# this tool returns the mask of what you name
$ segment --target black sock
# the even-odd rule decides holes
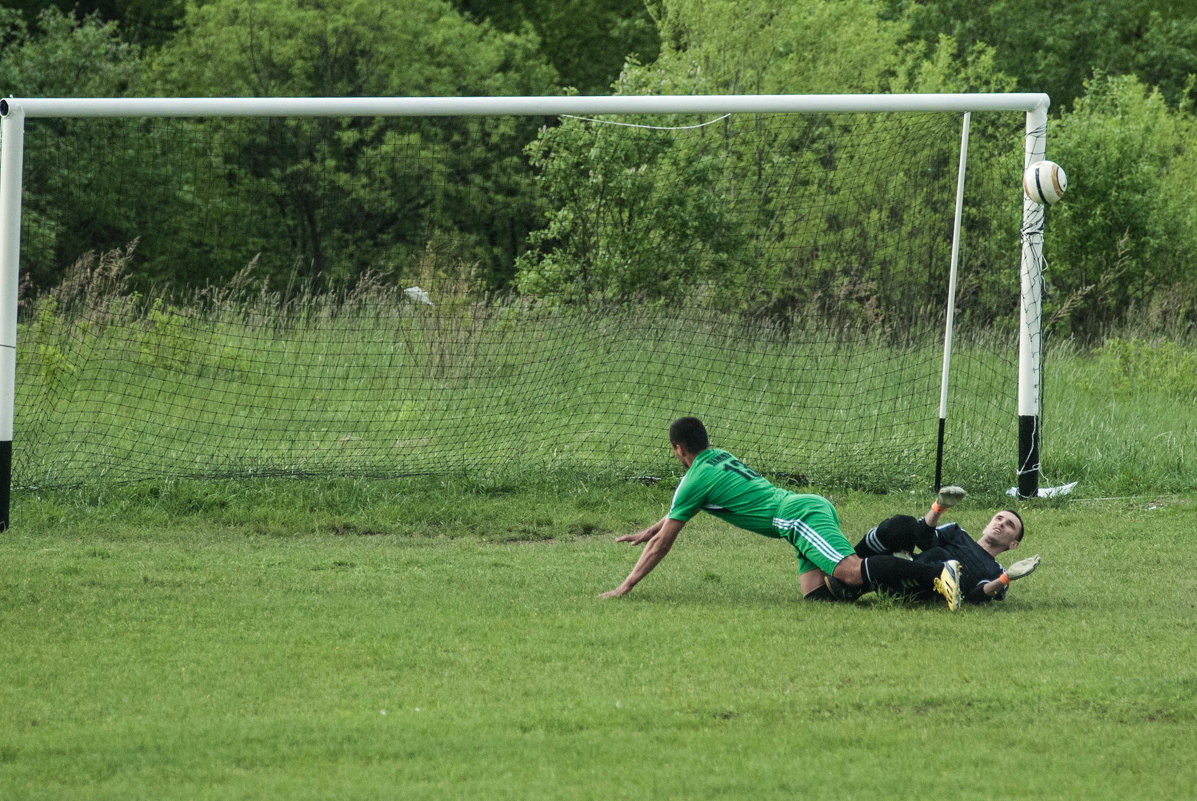
[[[855,547],[855,553],[863,558],[873,555],[886,555],[901,551],[913,552],[916,547],[923,549],[931,547],[934,541],[935,529],[926,525],[925,518],[917,518],[907,515],[898,515],[886,519],[869,531]]]
[[[822,585],[803,596],[803,600],[814,601],[835,601],[836,599],[829,589],[824,585]]]
[[[942,566],[920,563],[886,555],[879,555],[863,559],[861,565],[865,586],[871,589],[882,589],[902,595],[918,594],[933,591],[935,579],[939,577],[942,571]]]

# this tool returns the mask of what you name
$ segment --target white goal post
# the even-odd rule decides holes
[[[980,93],[976,94],[617,96],[342,98],[11,98],[0,100],[0,382],[0,531],[9,525],[15,393],[24,124],[25,118],[110,117],[185,117],[480,116],[489,115],[534,116],[649,114],[822,113],[845,112],[1025,112],[1025,166],[1043,159],[1049,97],[1041,93]],[[1037,495],[1039,482],[1041,347],[1040,317],[1043,284],[1042,251],[1044,208],[1024,198],[1022,224],[1020,337],[1018,364],[1018,493],[1025,498]]]

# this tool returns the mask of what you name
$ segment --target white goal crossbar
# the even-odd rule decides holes
[[[570,115],[888,112],[943,112],[1020,111],[1026,114],[1025,165],[1043,159],[1049,97],[1041,93],[960,93],[954,94],[726,95],[476,97],[203,98],[9,98],[0,100],[0,369],[0,531],[8,527],[15,391],[24,123],[25,118],[149,117],[514,116],[559,116]],[[1019,429],[1018,490],[1023,497],[1035,497],[1039,480],[1040,314],[1042,299],[1042,240],[1044,208],[1024,199],[1021,262],[1021,299],[1018,401]]]
[[[6,117],[19,110],[27,117],[90,117],[309,116],[484,116],[489,115],[550,116],[576,114],[766,113],[807,113],[916,111],[933,112],[1025,111],[1029,114],[1041,109],[1045,115],[1049,102],[1047,95],[1038,93],[993,93],[987,94],[697,95],[645,96],[433,97],[242,98],[57,98],[0,100],[0,113]]]

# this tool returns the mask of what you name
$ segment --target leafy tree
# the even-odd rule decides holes
[[[670,299],[688,293],[717,290],[723,304],[742,308],[765,287],[782,285],[757,274],[746,283],[744,271],[727,268],[754,258],[753,248],[778,248],[786,187],[776,182],[777,173],[759,161],[790,151],[784,142],[741,139],[742,129],[716,125],[690,136],[648,131],[642,135],[571,121],[557,129],[547,129],[529,149],[551,207],[546,227],[532,236],[533,248],[520,259],[517,283],[522,291],[543,296]],[[895,25],[880,25],[872,2],[828,3],[797,7],[780,2],[745,5],[727,0],[667,0],[650,6],[661,32],[661,54],[652,65],[628,64],[616,87],[621,94],[650,94],[810,92],[875,88],[898,64]],[[661,117],[621,121],[668,127],[694,124],[690,118]],[[781,134],[771,129],[756,132],[763,138],[806,135],[802,130]]]
[[[629,58],[646,63],[655,59],[659,49],[657,30],[642,0],[503,0],[454,0],[454,5],[464,13],[490,22],[502,30],[519,31],[530,26],[541,40],[541,50],[560,75],[561,82],[583,94],[606,94]]]
[[[1048,257],[1054,317],[1063,330],[1083,335],[1098,335],[1111,325],[1143,318],[1151,307],[1178,298],[1197,281],[1197,269],[1191,255],[1197,251],[1197,133],[1192,116],[1170,109],[1161,92],[1149,89],[1134,76],[1100,76],[1089,83],[1074,110],[1063,114],[1050,133],[1052,155],[1069,171],[1069,195],[1049,211],[1049,236],[1054,248]],[[1167,324],[1192,323],[1197,312],[1189,289],[1186,308],[1174,309]]]
[[[543,133],[529,150],[552,206],[546,227],[532,236],[533,248],[520,259],[520,290],[542,296],[670,299],[687,295],[711,299],[722,307],[784,319],[798,310],[818,314],[879,315],[909,324],[920,316],[925,287],[945,284],[947,259],[933,271],[913,272],[926,258],[916,251],[946,240],[946,232],[927,229],[926,207],[952,208],[958,136],[915,129],[927,122],[907,115],[800,115],[787,118],[737,118],[689,132],[630,132],[625,128],[571,122]],[[943,41],[930,61],[901,46],[903,24],[878,20],[879,4],[867,2],[811,4],[665,1],[654,8],[662,30],[662,54],[652,66],[628,65],[618,86],[622,93],[645,94],[1000,90],[1011,82],[994,68],[992,51],[980,46],[963,65],[954,58],[954,41]],[[1013,127],[979,124],[975,139],[994,143],[978,173],[1000,174],[1016,216],[1022,121],[1015,119]],[[1005,244],[973,251],[980,274],[986,262],[1006,263],[1018,247],[1017,219],[1010,218]],[[1017,270],[1008,270],[1002,286],[980,287],[976,294],[1001,293],[1003,309],[1018,281]],[[657,117],[637,121],[666,127],[694,124],[693,118]],[[993,222],[979,207],[972,221],[982,235]],[[817,205],[797,207],[793,200],[810,196]],[[879,170],[877,153],[894,153]]]
[[[104,22],[96,14],[82,18],[50,8],[40,13],[32,26],[14,9],[0,6],[0,43],[4,44],[0,56],[5,95],[32,97],[119,96],[127,92],[137,78],[141,64],[139,48],[121,41],[115,24]]]
[[[538,168],[552,208],[547,226],[530,237],[534,249],[519,257],[517,285],[521,292],[560,300],[657,301],[684,297],[700,285],[719,279],[722,265],[738,250],[734,223],[724,216],[722,139],[716,135],[679,141],[662,132],[629,130],[625,117],[617,128],[570,119],[559,127],[545,129],[529,149],[531,161]]]
[[[957,293],[957,317],[990,326],[1008,317],[1009,307],[1020,291],[1018,261],[1022,195],[1020,186],[1025,144],[1025,121],[1022,115],[1007,113],[972,113],[971,118],[964,208],[962,216],[963,235]],[[956,40],[942,34],[930,52],[920,45],[907,52],[906,61],[893,84],[893,91],[927,93],[1014,92],[1015,79],[999,70],[995,48],[977,43],[961,58]],[[940,150],[939,163],[956,159],[958,137],[949,140],[923,142],[923,147]],[[943,263],[929,278],[929,283],[943,285],[948,277]]]
[[[947,49],[951,61],[986,47],[993,69],[1014,79],[1005,89],[1045,91],[1052,97],[1053,114],[1048,133],[1048,154],[1067,168],[1071,185],[1067,198],[1048,212],[1049,321],[1059,330],[1081,337],[1099,336],[1112,325],[1149,321],[1173,327],[1191,324],[1197,309],[1191,256],[1197,224],[1197,199],[1192,109],[1197,61],[1197,6],[1165,0],[1128,0],[1124,2],[1031,2],[1024,0],[967,3],[956,0],[921,0],[913,3],[890,1],[891,10],[902,9],[915,41],[937,42],[937,54]],[[937,57],[916,61],[915,72],[941,59]],[[1005,270],[980,275],[1006,275]]]
[[[82,18],[92,17],[104,23],[118,23],[122,39],[136,44],[153,46],[161,44],[175,31],[183,15],[184,0],[49,0],[6,0],[5,6],[22,12],[27,23],[33,24],[43,11],[55,9],[65,15],[73,14]]]
[[[793,3],[772,0],[747,4],[730,0],[655,0],[650,4],[661,34],[661,55],[650,69],[630,71],[635,74],[654,74],[663,92],[672,85],[688,85],[691,91],[762,94],[881,91],[902,60],[898,40],[905,34],[904,22],[881,19],[882,4],[873,0],[851,0],[844,2]],[[647,90],[651,81],[637,81]]]
[[[124,228],[138,203],[154,206],[162,200],[161,185],[150,185],[124,205],[107,204],[90,189],[112,182],[112,173],[104,170],[95,155],[95,142],[105,142],[107,156],[119,159],[120,147],[103,136],[107,126],[96,121],[39,119],[26,121],[22,247],[22,271],[36,285],[55,282],[67,266],[91,247],[88,243],[96,232]],[[115,26],[92,15],[81,20],[52,8],[41,12],[32,30],[18,11],[0,7],[0,75],[4,75],[4,95],[19,97],[116,97],[135,90],[142,68],[139,49],[120,40]],[[121,244],[137,236],[130,233]]]
[[[1096,74],[1134,74],[1147,85],[1158,86],[1165,99],[1176,105],[1193,94],[1187,77],[1197,73],[1197,5],[1166,0],[1083,0],[993,0],[983,3],[967,0],[888,0],[887,17],[909,19],[911,38],[933,47],[941,36],[948,35],[956,42],[960,57],[980,43],[994,47],[996,67],[1015,78],[1018,91],[1041,91],[1050,94],[1056,107],[1068,107],[1084,93],[1085,82]]]
[[[532,221],[527,190],[530,177],[519,150],[533,134],[535,121],[509,118],[379,119],[320,118],[311,120],[271,119],[254,126],[224,123],[219,156],[228,182],[259,196],[257,231],[240,234],[253,242],[283,230],[314,287],[354,278],[368,269],[392,271],[432,246],[457,249],[450,254],[473,268],[484,285],[501,286],[510,276],[516,250]],[[159,88],[166,93],[250,96],[396,96],[534,95],[551,91],[556,75],[537,53],[534,36],[504,32],[463,18],[442,0],[409,0],[400,13],[370,0],[339,0],[316,5],[292,0],[214,0],[189,4],[182,30],[161,52],[154,69]]]

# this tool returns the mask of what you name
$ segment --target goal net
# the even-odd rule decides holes
[[[678,415],[701,416],[715,441],[767,475],[790,484],[887,490],[928,487],[934,479],[962,119],[957,112],[701,113],[384,116],[29,118],[25,124],[20,306],[14,410],[13,487],[32,488],[181,477],[481,475],[529,477],[560,470],[634,477],[677,475],[665,431]],[[971,117],[942,463],[942,479],[980,490],[1009,487],[1017,468],[1021,190],[1026,113],[982,110]]]

